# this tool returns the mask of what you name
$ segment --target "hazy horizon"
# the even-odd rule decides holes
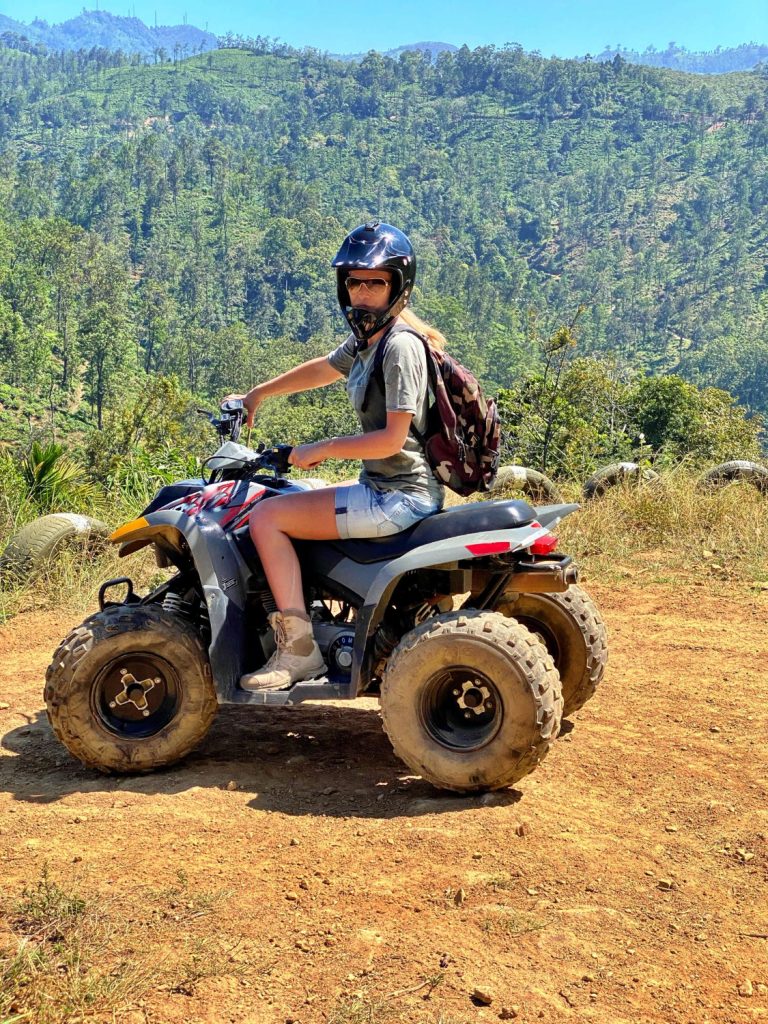
[[[455,0],[421,0],[404,20],[381,16],[383,8],[368,8],[340,0],[295,0],[281,6],[259,0],[230,0],[213,8],[202,0],[172,0],[163,4],[150,0],[99,2],[87,8],[124,16],[136,16],[148,25],[174,25],[186,22],[221,36],[228,32],[275,37],[295,47],[310,46],[337,53],[385,50],[421,41],[437,41],[460,46],[520,44],[527,50],[538,50],[545,56],[573,57],[619,47],[641,52],[651,46],[663,51],[671,41],[693,52],[768,42],[768,4],[763,0],[735,0],[727,5],[711,0],[648,0],[641,10],[625,9],[611,0],[552,0],[546,7],[509,0],[483,0],[474,6]],[[85,9],[79,0],[38,0],[33,14],[25,4],[0,0],[0,13],[29,25],[36,17],[55,24],[78,16]]]

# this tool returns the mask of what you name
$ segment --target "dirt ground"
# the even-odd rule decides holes
[[[609,588],[587,584],[610,628],[610,663],[601,690],[565,729],[542,765],[513,791],[471,798],[441,794],[409,774],[394,757],[380,726],[374,701],[279,710],[223,708],[202,747],[175,769],[140,778],[106,778],[81,768],[54,739],[42,708],[42,676],[56,642],[74,623],[71,614],[23,613],[0,630],[0,848],[5,948],[17,940],[19,899],[42,873],[101,907],[112,931],[99,959],[113,977],[135,972],[111,1003],[95,1000],[91,1020],[134,1024],[187,1022],[472,1024],[490,1021],[739,1022],[768,1019],[768,772],[768,593],[671,586]]]

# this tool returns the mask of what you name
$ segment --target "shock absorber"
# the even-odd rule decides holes
[[[189,602],[183,600],[179,594],[172,591],[168,591],[163,599],[162,606],[163,610],[169,614],[189,621],[194,621],[194,616],[192,606]]]
[[[373,639],[374,648],[373,653],[374,675],[379,676],[382,674],[387,661],[398,642],[398,636],[387,622],[382,622],[374,634]]]

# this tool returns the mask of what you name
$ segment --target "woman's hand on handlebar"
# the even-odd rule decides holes
[[[330,447],[332,442],[327,440],[318,442],[300,445],[293,448],[288,460],[290,464],[300,469],[309,470],[313,469],[331,456]]]
[[[247,416],[246,422],[249,428],[253,426],[254,417],[259,407],[263,400],[258,385],[245,394],[229,394],[223,399],[221,403],[232,400],[242,400]]]

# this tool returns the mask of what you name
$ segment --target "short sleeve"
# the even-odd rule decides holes
[[[353,335],[349,335],[341,345],[327,355],[327,360],[332,367],[346,377],[348,377],[356,355],[355,348],[355,340]]]
[[[386,410],[409,412],[415,415],[419,412],[428,389],[428,382],[426,366],[426,357],[421,340],[409,332],[400,332],[388,340],[383,362],[386,403]]]

